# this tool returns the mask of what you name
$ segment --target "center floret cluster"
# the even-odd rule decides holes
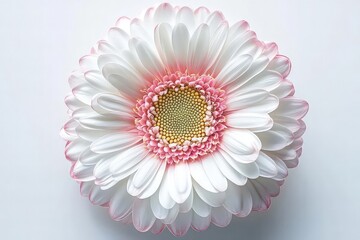
[[[205,97],[192,87],[186,86],[182,86],[184,87],[170,88],[166,94],[159,96],[158,101],[154,102],[155,110],[157,114],[154,119],[155,121],[155,126],[159,126],[159,137],[171,144],[173,143],[182,144],[186,141],[190,141],[196,138],[203,138],[206,136],[205,127],[210,125],[210,123],[206,121],[206,113],[208,106],[205,100]]]
[[[223,113],[226,107],[225,102],[225,92],[215,86],[214,80],[211,76],[205,75],[200,76],[195,74],[190,75],[177,72],[176,73],[164,76],[162,80],[155,80],[151,86],[146,90],[143,98],[139,100],[134,110],[137,115],[135,122],[137,128],[139,132],[143,137],[143,141],[149,151],[157,155],[160,160],[167,161],[170,165],[181,161],[196,160],[209,153],[215,151],[222,138],[222,131],[226,128],[225,123],[225,117]]]

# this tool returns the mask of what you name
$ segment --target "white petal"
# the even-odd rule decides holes
[[[131,37],[148,42],[149,43],[153,43],[152,35],[153,33],[151,28],[151,30],[146,27],[146,23],[142,22],[144,21],[138,18],[133,18],[130,23],[130,27]]]
[[[82,71],[82,72],[86,72],[90,70],[98,70],[97,61],[97,56],[95,55],[86,55],[81,58],[80,57],[79,63],[80,67]]]
[[[121,117],[114,115],[106,115],[108,116],[100,115],[96,115],[98,116],[94,116],[86,118],[79,119],[80,125],[85,128],[103,130],[128,130],[134,128],[132,121],[133,119],[130,118],[125,116]]]
[[[147,198],[151,196],[158,190],[163,179],[164,174],[166,169],[166,165],[167,165],[165,161],[163,161],[160,167],[152,181],[149,184],[141,193],[138,197],[141,199],[143,199]]]
[[[277,88],[282,80],[283,80],[282,76],[278,73],[274,71],[271,71],[267,70],[269,71],[264,71],[258,74],[257,76],[253,77],[240,88],[239,92],[245,91],[244,92],[255,89],[260,89],[268,91],[271,91]],[[234,92],[233,94],[239,94],[235,92]]]
[[[133,116],[132,104],[126,99],[118,95],[102,93],[98,94],[96,94],[92,99],[91,105],[94,110],[100,114],[109,114],[126,115],[130,117]]]
[[[79,161],[77,161],[72,167],[70,171],[71,172],[71,176],[78,181],[90,181],[95,180],[93,173],[94,166],[90,165],[85,165],[83,164]]]
[[[265,150],[274,151],[279,150],[291,144],[294,139],[294,137],[292,133],[286,128],[282,126],[275,123],[274,123],[273,127],[269,130],[265,132],[262,132],[256,133],[259,138],[261,141],[262,145],[262,149]]]
[[[173,72],[177,70],[177,68],[175,56],[172,45],[172,29],[170,25],[166,23],[161,23],[155,28],[154,39],[159,55],[163,63],[166,67],[169,72]]]
[[[273,112],[274,115],[283,116],[289,117],[297,119],[302,119],[306,114],[308,110],[309,106],[307,102],[303,100],[291,97],[289,98],[280,99],[279,105],[277,109]]]
[[[128,17],[122,16],[124,17],[120,17],[117,21],[115,25],[124,31],[128,34],[130,33],[130,21],[131,21]]]
[[[204,217],[202,217],[198,215],[194,212],[193,215],[191,227],[196,231],[203,231],[207,229],[210,225],[211,221],[211,215],[209,214],[208,216]]]
[[[272,59],[266,69],[273,70],[280,73],[283,77],[284,78],[286,78],[290,72],[291,68],[291,64],[290,60],[286,57],[281,55],[277,55]]]
[[[189,73],[197,73],[201,74],[205,69],[207,65],[208,58],[207,58],[210,42],[210,30],[208,25],[204,24],[201,24],[195,31],[190,40],[189,45],[188,55],[187,66]]]
[[[183,203],[179,204],[179,212],[183,213],[186,212],[190,211],[192,209],[194,197],[193,190],[193,188],[191,188],[191,191],[189,196],[188,197]]]
[[[280,186],[279,182],[275,181],[276,180],[261,177],[257,179],[253,181],[255,181],[263,186],[267,193],[271,195],[270,196],[274,197],[278,195],[280,191]]]
[[[252,206],[252,200],[251,195],[249,191],[246,186],[240,186],[240,187],[233,184],[229,184],[229,187],[226,193],[227,195],[226,199],[224,203],[224,207],[229,211],[239,217],[243,217],[247,216],[251,212]]]
[[[162,3],[155,9],[153,20],[154,18],[154,24],[157,24],[165,22],[170,23],[171,23],[174,21],[175,15],[175,11],[171,4],[167,3]]]
[[[144,41],[136,41],[135,44],[136,51],[141,62],[148,71],[154,75],[158,76],[161,80],[165,71],[163,65],[156,54],[153,51],[149,45]]]
[[[160,234],[164,229],[166,225],[161,222],[161,221],[157,219],[150,230],[153,234]]]
[[[275,156],[272,156],[272,158],[276,164],[277,165],[277,169],[278,173],[277,176],[273,177],[273,179],[277,180],[281,180],[285,179],[288,175],[288,170],[286,164],[279,158]]]
[[[248,189],[251,194],[253,207],[252,210],[255,211],[263,211],[269,208],[270,204],[271,204],[271,200],[270,196],[262,186],[262,185],[256,183],[256,181],[248,181],[248,184],[246,185]]]
[[[266,99],[269,95],[268,91],[257,89],[253,90],[246,92],[227,99],[227,111],[238,110],[244,109],[248,106],[251,106],[256,105],[260,102]]]
[[[190,32],[192,33],[195,27],[195,18],[193,10],[188,7],[184,6],[186,7],[181,7],[177,13],[176,18],[176,23],[183,23]]]
[[[176,219],[179,213],[179,206],[180,205],[176,204],[170,209],[169,210],[168,215],[161,221],[165,224],[169,224],[173,223]]]
[[[85,141],[82,139],[77,139],[72,142],[68,142],[65,147],[65,155],[68,160],[73,161],[77,161],[81,153],[89,146],[89,142]]]
[[[172,43],[175,56],[179,70],[183,72],[186,70],[187,64],[186,66],[188,56],[189,40],[190,38],[188,30],[184,24],[180,23],[174,26],[172,34]]]
[[[201,162],[203,166],[205,172],[207,176],[211,183],[214,187],[216,189],[220,192],[226,191],[228,185],[227,180],[221,172],[218,167],[213,156],[211,155],[209,155],[209,156],[202,160]]]
[[[114,133],[108,134],[96,140],[92,143],[90,147],[93,152],[98,153],[108,153],[125,150],[132,146],[136,144],[142,139],[141,136],[140,136],[133,132],[126,132],[124,131],[120,133]]]
[[[215,63],[226,42],[229,30],[229,27],[227,22],[222,22],[224,23],[220,24],[211,37],[210,42],[208,57],[209,61],[208,65],[207,70]]]
[[[217,192],[218,192],[211,183],[208,177],[207,176],[203,166],[200,161],[193,161],[195,162],[191,162],[189,165],[190,172],[192,177],[200,186],[208,191],[216,193]]]
[[[247,178],[235,170],[226,160],[222,155],[220,152],[216,152],[214,153],[213,154],[214,158],[217,165],[220,170],[226,178],[237,185],[242,185],[246,184],[247,180]]]
[[[212,208],[211,221],[213,224],[220,227],[224,227],[226,226],[230,223],[232,218],[232,214],[229,212],[223,207]]]
[[[270,178],[276,176],[278,172],[277,173],[277,168],[276,164],[272,159],[271,157],[260,151],[258,158],[256,161],[257,166],[258,165],[260,172],[260,176]]]
[[[109,29],[108,34],[108,40],[110,44],[119,50],[122,50],[128,47],[128,45],[129,35],[122,29],[117,27],[113,27]]]
[[[217,76],[216,78],[219,82],[220,86],[223,87],[229,86],[229,88],[232,87],[236,86],[240,81],[241,76],[248,70],[251,65],[253,60],[252,56],[248,55],[241,55],[235,58],[224,67]]]
[[[82,152],[79,156],[79,159],[78,159],[82,164],[87,165],[94,165],[104,157],[104,156],[107,157],[106,155],[94,153],[94,152],[90,150],[90,147],[87,148],[87,149]]]
[[[123,181],[116,186],[116,191],[110,201],[109,206],[109,212],[112,219],[117,220],[123,219],[123,218],[127,216],[131,213],[132,209],[132,206],[134,198],[127,193],[126,188],[126,183],[127,182]]]
[[[169,225],[168,226],[169,231],[175,236],[182,236],[186,234],[191,225],[192,219],[192,211],[190,211],[186,213],[179,213],[175,221]]]
[[[176,164],[173,166],[169,166],[167,170],[169,178],[166,180],[168,181],[169,193],[175,202],[180,204],[184,202],[189,196],[191,192],[192,186],[190,172],[188,164],[184,162],[179,162],[181,163]]]
[[[127,97],[130,99],[136,99],[142,96],[140,91],[143,87],[144,82],[140,76],[134,71],[127,66],[122,65],[117,63],[108,63],[103,67],[102,72],[105,78],[116,88],[117,88],[122,95]]]
[[[87,141],[93,142],[95,140],[107,134],[111,133],[111,130],[102,130],[88,129],[81,126],[78,126],[76,129],[76,131],[79,137]]]
[[[236,111],[232,112],[228,115],[227,116],[227,124],[229,127],[243,129],[249,129],[255,132],[259,132],[268,130],[269,129],[273,126],[273,121],[271,117],[267,114],[263,114],[250,112],[246,112],[246,110],[244,111]]]
[[[165,162],[155,158],[145,158],[141,163],[138,169],[133,176],[131,176],[128,182],[127,189],[130,195],[137,196],[144,191],[145,191],[148,186],[152,184],[152,182],[160,169],[161,168],[161,175],[160,181],[162,177],[165,169],[166,164]],[[154,191],[154,193],[157,189],[159,183],[160,185],[160,182],[159,181]]]
[[[167,216],[169,212],[169,209],[164,208],[160,203],[159,200],[159,195],[158,191],[153,195],[151,196],[150,201],[151,208],[154,215],[157,219],[165,219]]]
[[[289,117],[283,116],[279,116],[276,115],[272,116],[273,120],[275,120],[273,121],[280,125],[287,128],[288,129],[293,133],[297,132],[300,128],[300,123],[295,119]]]
[[[198,8],[194,11],[196,24],[198,25],[205,22],[208,17],[210,13],[210,11],[205,7],[200,7]]]
[[[166,170],[159,190],[159,201],[162,206],[167,209],[169,209],[173,208],[176,203],[170,195],[169,192],[169,183],[171,176],[169,176],[169,172],[167,171]]]
[[[295,90],[293,85],[290,81],[283,79],[285,80],[280,81],[279,85],[276,88],[271,91],[271,93],[275,95],[279,98],[284,98],[290,96],[292,96],[295,92]]]
[[[80,101],[76,98],[75,97],[73,94],[70,94],[66,96],[64,101],[65,101],[66,106],[72,111],[74,111],[78,109],[83,107],[87,107],[87,105]]]
[[[132,218],[134,226],[138,231],[143,232],[150,230],[156,219],[151,210],[150,204],[150,200],[148,199],[143,200],[137,199],[134,200],[132,211],[133,210],[132,214]]]
[[[131,173],[130,169],[133,169],[138,163],[142,161],[146,158],[150,158],[153,156],[147,156],[148,154],[147,150],[146,150],[142,144],[138,145],[136,145],[122,152],[112,159],[111,158],[111,163],[109,167],[109,169],[112,175],[116,178],[122,178],[130,175]]]
[[[212,36],[216,30],[225,20],[224,16],[223,15],[220,11],[213,11],[208,17],[206,21],[207,25],[211,28],[210,29]]]
[[[193,182],[193,185],[195,190],[200,198],[206,203],[213,207],[220,207],[224,203],[226,196],[225,192],[221,192],[215,193],[210,192],[201,187],[200,185],[195,182]]]
[[[98,91],[91,86],[91,85],[87,83],[82,83],[84,84],[79,84],[79,85],[72,89],[72,92],[77,99],[86,104],[89,105],[91,104],[91,100],[92,98]]]
[[[112,188],[107,190],[103,190],[99,187],[101,186],[94,186],[91,191],[89,195],[89,199],[92,204],[101,206],[105,206],[109,202],[113,195],[114,191],[114,189]]]
[[[201,199],[196,192],[197,191],[194,191],[193,208],[194,212],[198,215],[202,217],[205,217],[210,216],[211,211],[212,207],[210,206]]]
[[[94,183],[91,181],[87,182],[81,182],[80,185],[80,192],[83,197],[88,197],[90,193],[90,192],[94,186]]]
[[[259,169],[256,163],[255,162],[249,163],[242,163],[236,160],[227,152],[223,150],[221,150],[219,151],[229,165],[240,174],[248,178],[253,179],[259,177]]]
[[[248,130],[236,129],[229,129],[224,132],[221,148],[236,158],[234,160],[244,163],[250,163],[255,161],[261,148],[261,143],[257,136]]]

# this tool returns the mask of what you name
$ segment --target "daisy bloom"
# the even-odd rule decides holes
[[[133,224],[138,231],[159,233],[166,227],[176,236],[184,235],[190,227],[198,231],[205,230],[211,224],[222,227],[229,225],[233,215],[244,218],[252,211],[262,211],[269,208],[272,197],[278,195],[280,187],[288,173],[288,168],[296,167],[301,154],[305,125],[302,119],[308,111],[308,104],[303,100],[294,97],[294,86],[287,78],[291,66],[288,58],[279,54],[276,43],[265,43],[259,40],[246,21],[240,21],[230,26],[220,11],[211,12],[203,6],[195,10],[188,7],[175,7],[165,3],[147,10],[142,17],[131,19],[122,16],[109,30],[105,38],[97,42],[88,55],[81,58],[79,62],[80,68],[71,74],[69,81],[72,92],[64,99],[71,119],[64,124],[61,134],[67,141],[65,149],[66,158],[71,162],[71,176],[80,184],[81,194],[88,197],[93,204],[108,207],[110,216],[117,221]]]

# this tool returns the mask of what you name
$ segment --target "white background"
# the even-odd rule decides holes
[[[130,226],[125,226],[111,220],[105,209],[91,205],[88,200],[80,196],[77,183],[69,177],[69,164],[65,159],[63,153],[65,143],[57,134],[67,117],[63,98],[68,91],[67,78],[70,72],[77,67],[77,60],[88,52],[90,48],[121,15],[135,17],[156,1],[113,0],[109,1],[69,0],[56,1],[44,0],[12,0],[0,2],[0,115],[0,144],[1,148],[0,183],[0,239],[174,239],[167,230],[159,236],[148,233],[139,233]],[[184,239],[269,239],[273,240],[342,239],[351,240],[360,239],[359,223],[360,219],[360,160],[359,156],[360,116],[360,5],[358,0],[324,1],[253,1],[249,0],[219,1],[184,1],[171,1],[173,5],[206,6],[211,10],[221,9],[231,23],[241,19],[247,20],[260,39],[277,42],[281,53],[291,58],[293,66],[290,78],[295,84],[297,96],[308,100],[311,109],[305,119],[308,128],[304,138],[304,148],[299,167],[291,171],[279,197],[275,198],[269,212],[252,214],[243,220],[235,218],[227,228],[210,227],[206,232],[198,233],[191,230]]]

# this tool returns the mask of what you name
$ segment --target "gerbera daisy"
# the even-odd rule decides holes
[[[294,86],[287,78],[290,71],[290,62],[288,58],[278,54],[277,44],[260,42],[246,21],[240,21],[230,26],[220,11],[211,12],[203,7],[193,10],[188,7],[173,7],[166,3],[147,10],[143,17],[131,19],[122,16],[109,31],[105,39],[98,42],[91,50],[90,54],[80,58],[80,68],[71,74],[69,81],[72,92],[64,99],[69,109],[70,119],[64,126],[61,132],[67,143],[65,149],[66,158],[72,163],[71,176],[81,184],[81,193],[94,204],[108,207],[110,215],[114,220],[133,224],[137,230],[159,233],[166,227],[175,235],[184,235],[190,227],[199,231],[206,229],[210,223],[223,227],[229,224],[233,215],[245,218],[251,211],[260,211],[269,208],[272,197],[277,195],[289,168],[295,167],[302,150],[302,136],[306,127],[302,120],[309,107],[305,101],[294,97]]]

